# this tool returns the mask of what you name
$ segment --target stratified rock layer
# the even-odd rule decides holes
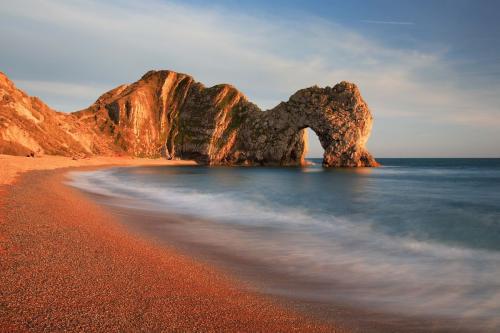
[[[0,71],[0,154],[23,155],[43,155],[41,154],[72,156],[99,155],[112,155],[116,153],[111,138],[104,135],[92,125],[81,121],[73,114],[58,112],[54,111],[36,97],[31,97],[15,87],[13,83]]]
[[[325,151],[323,166],[334,167],[376,166],[376,162],[364,147],[372,126],[372,116],[357,87],[353,84],[345,82],[326,88],[312,87],[298,91],[287,102],[283,102],[273,109],[263,112],[240,92],[232,86],[224,84],[206,88],[190,76],[170,71],[150,71],[134,84],[120,86],[104,94],[90,108],[68,115],[57,114],[66,117],[72,128],[82,128],[82,138],[87,138],[99,132],[102,138],[97,145],[81,145],[81,150],[87,153],[101,154],[112,152],[120,152],[143,157],[158,157],[194,159],[201,163],[212,165],[299,165],[304,163],[306,148],[305,128],[310,127],[318,136]],[[79,135],[74,135],[77,144]]]

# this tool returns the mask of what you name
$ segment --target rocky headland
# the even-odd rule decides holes
[[[323,165],[329,167],[351,167],[374,166],[378,164],[366,149],[365,144],[370,134],[373,118],[356,85],[344,81],[332,87],[320,88],[316,86],[300,90],[274,108],[263,112],[232,85],[222,84],[207,88],[188,75],[165,70],[148,72],[135,83],[122,85],[102,95],[94,104],[83,110],[71,113],[56,112],[36,97],[30,97],[16,87],[4,74],[0,73],[0,153],[18,155],[45,154],[71,156],[103,156],[126,155],[151,158],[162,157],[170,159],[193,159],[202,164],[215,165],[279,165],[286,166],[303,164],[307,147],[306,128],[311,128],[318,136],[324,151]]]

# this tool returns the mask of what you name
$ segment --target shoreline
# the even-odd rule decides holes
[[[213,220],[165,211],[150,210],[138,207],[132,208],[128,200],[78,189],[91,200],[116,216],[122,225],[133,233],[163,246],[170,247],[200,262],[205,263],[233,276],[240,282],[256,292],[275,299],[280,303],[319,322],[338,325],[347,330],[363,332],[469,332],[474,331],[468,323],[455,318],[410,315],[401,313],[385,312],[376,308],[354,303],[350,304],[337,300],[321,300],[304,296],[300,293],[308,290],[314,281],[289,274],[272,266],[251,259],[238,251],[231,251],[203,241],[208,238],[222,238],[240,230],[241,226],[232,229],[218,226]]]
[[[0,289],[0,326],[13,331],[40,330],[127,330],[144,328],[148,330],[215,331],[336,331],[406,332],[449,331],[450,326],[440,320],[425,318],[408,318],[400,315],[380,312],[374,309],[311,301],[267,293],[244,274],[235,274],[238,258],[226,265],[221,265],[172,239],[159,239],[147,233],[138,221],[143,221],[128,210],[109,207],[98,197],[67,185],[68,172],[92,170],[117,166],[164,165],[194,165],[188,161],[125,159],[84,160],[85,165],[71,165],[80,162],[65,158],[52,167],[59,170],[21,172],[21,176],[0,188],[4,195],[0,196],[0,279],[7,282]],[[286,276],[266,276],[272,279],[283,279],[286,283],[295,282]],[[221,256],[232,257],[231,253],[213,253],[219,260]],[[166,217],[151,213],[151,221]],[[30,164],[37,159],[12,157],[16,160],[28,160]],[[40,169],[51,161],[45,161],[37,165]],[[454,326],[453,331],[468,330]],[[100,287],[107,291],[101,296]],[[188,217],[179,217],[193,223]],[[129,223],[136,218],[135,226]],[[75,265],[83,261],[83,267]]]
[[[154,159],[127,157],[95,157],[76,159],[62,156],[46,155],[39,157],[29,157],[8,155],[0,154],[0,186],[5,185],[14,184],[17,178],[24,173],[36,170],[52,170],[71,167],[93,167],[128,166],[163,165],[167,166],[170,165],[174,166],[185,165],[197,165],[196,161],[186,160],[176,160]]]
[[[0,326],[11,331],[40,330],[95,330],[99,331],[120,330],[247,331],[342,331],[346,330],[310,318],[269,297],[248,290],[243,283],[235,280],[223,272],[169,247],[158,245],[126,230],[114,216],[76,190],[63,184],[65,173],[76,168],[67,160],[52,167],[73,167],[51,171],[31,171],[22,173],[14,182],[15,173],[23,172],[23,166],[3,176],[1,189],[3,193],[0,203],[0,247],[2,262],[0,272],[1,286]],[[76,167],[80,169],[127,164],[113,159],[104,161],[88,161],[86,165]],[[127,165],[141,165],[145,161],[136,160]],[[39,170],[44,163],[38,163]],[[3,171],[8,167],[2,164]]]

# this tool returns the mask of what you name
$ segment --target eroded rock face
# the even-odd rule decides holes
[[[304,163],[306,141],[304,128],[310,127],[318,136],[321,144],[325,151],[323,165],[327,167],[347,167],[376,166],[377,163],[365,148],[365,144],[370,134],[373,118],[357,87],[352,83],[343,82],[333,87],[320,88],[314,87],[301,90],[291,96],[288,102],[283,102],[273,109],[266,112],[253,112],[248,116],[240,130],[234,153],[229,156],[229,160],[238,163],[292,165]]]
[[[111,139],[103,135],[92,126],[81,121],[74,115],[55,111],[49,107],[36,97],[31,97],[15,87],[6,75],[0,72],[0,153],[5,154],[30,156],[43,154],[73,156],[98,155],[110,155],[114,153]]]
[[[195,159],[203,163],[214,164],[224,158],[225,135],[234,110],[241,104],[248,103],[243,95],[230,85],[218,85],[207,89],[190,76],[170,71],[152,71],[147,73],[138,81],[130,85],[121,86],[101,96],[96,103],[85,110],[75,113],[79,118],[91,123],[95,122],[104,133],[114,138],[115,143],[125,151],[137,156]]]
[[[301,90],[273,109],[263,112],[240,92],[232,86],[225,84],[207,88],[194,80],[191,76],[170,71],[150,71],[134,84],[120,86],[104,94],[90,108],[68,115],[58,115],[67,118],[75,141],[80,142],[80,127],[82,139],[99,132],[99,144],[91,145],[81,143],[81,150],[92,154],[115,153],[124,153],[142,157],[158,157],[194,159],[201,163],[212,165],[299,165],[304,163],[306,148],[305,128],[309,127],[316,132],[325,151],[323,165],[331,167],[376,166],[376,162],[366,150],[365,145],[371,130],[372,117],[356,86],[346,82],[325,88],[313,87]]]

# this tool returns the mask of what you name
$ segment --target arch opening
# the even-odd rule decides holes
[[[303,132],[303,136],[304,142],[303,140],[304,148],[303,146],[304,153],[301,162],[302,165],[317,164],[322,164],[324,156],[325,150],[322,145],[319,138],[318,134],[311,128],[308,126],[301,129],[301,132]]]
[[[307,141],[306,142],[307,147],[306,148],[306,158],[309,159],[322,159],[325,151],[320,142],[318,135],[310,128],[308,127],[304,130],[306,130]]]

